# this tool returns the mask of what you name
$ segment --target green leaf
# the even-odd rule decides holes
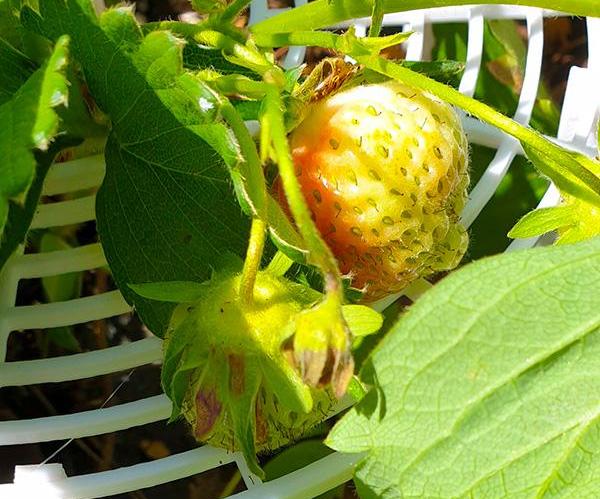
[[[25,24],[53,39],[65,31],[73,39],[73,51],[81,65],[91,92],[101,109],[111,117],[113,127],[106,146],[106,176],[97,197],[97,219],[101,242],[115,279],[127,300],[134,305],[141,318],[155,334],[162,336],[167,326],[174,305],[142,299],[125,285],[131,283],[182,280],[204,281],[210,277],[211,265],[225,248],[240,255],[244,253],[249,223],[239,208],[231,188],[225,163],[233,166],[239,159],[237,146],[227,128],[218,119],[218,97],[194,75],[184,70],[182,63],[183,41],[169,32],[155,31],[144,37],[130,10],[119,8],[105,12],[98,21],[88,0],[40,0],[40,16],[30,10],[23,10]]]
[[[129,284],[129,287],[136,293],[142,297],[153,300],[175,303],[180,303],[193,302],[201,298],[206,292],[206,284],[190,281],[169,281],[167,282],[144,283],[134,284]]]
[[[281,251],[278,251],[273,257],[268,266],[267,270],[272,274],[278,276],[283,276],[286,274],[293,264],[293,261]]]
[[[19,243],[23,242],[39,198],[42,183],[52,159],[64,143],[56,143],[54,147],[50,147],[59,127],[59,118],[55,109],[67,104],[68,84],[65,75],[68,59],[68,37],[61,37],[57,42],[53,53],[45,66],[34,72],[9,100],[0,106],[0,155],[3,159],[0,165],[0,269]],[[10,231],[3,230],[7,224]]]
[[[469,265],[445,278],[416,302],[379,345],[362,371],[363,382],[375,386],[331,431],[327,444],[343,452],[367,452],[366,458],[358,466],[355,479],[361,497],[589,497],[593,497],[600,486],[600,296],[600,237],[575,245],[527,250],[491,257]]]
[[[354,337],[362,337],[376,333],[381,327],[383,323],[383,319],[382,315],[370,307],[362,305],[344,305],[342,310],[344,318],[346,321]]]
[[[402,66],[406,67],[412,70],[423,74],[435,80],[452,86],[458,88],[463,71],[464,73],[465,63],[451,60],[427,61],[409,61],[403,60],[397,62]],[[366,69],[365,74],[367,81],[371,83],[390,80],[378,73]]]
[[[581,154],[563,149],[561,153],[564,158],[564,162],[560,163],[526,144],[522,143],[523,148],[528,158],[541,173],[551,179],[563,194],[569,194],[576,198],[581,199],[600,208],[600,178],[592,172],[598,170],[598,163]]]
[[[187,42],[183,50],[183,63],[185,68],[193,70],[198,70],[209,69],[225,75],[230,74],[242,75],[256,79],[256,73],[246,68],[234,64],[223,57],[221,50],[206,46],[198,43],[194,38],[197,33],[203,29],[201,26],[178,21],[162,21],[160,22],[147,23],[142,26],[142,29],[145,34],[159,30],[169,31],[185,40]]]
[[[233,100],[232,103],[236,110],[240,115],[243,120],[258,120],[260,111],[260,101],[252,100],[247,101],[245,100]]]
[[[178,327],[168,332],[165,338],[165,343],[164,358],[161,373],[161,382],[163,390],[170,398],[173,398],[171,388],[173,380],[181,360],[185,348],[193,337],[196,331],[195,322],[189,319],[183,321]],[[178,331],[176,335],[174,331]]]
[[[72,327],[68,326],[52,328],[44,332],[44,338],[48,343],[52,343],[69,352],[81,352],[81,347],[78,340],[73,333]]]
[[[518,222],[507,235],[513,239],[522,238],[527,238],[544,234],[547,232],[572,224],[576,221],[577,212],[571,206],[566,205],[562,206],[545,208],[538,209],[528,213],[518,221]]]
[[[360,381],[357,376],[353,376],[348,386],[348,390],[347,392],[352,398],[355,402],[359,402],[367,394],[367,390],[365,387]]]
[[[27,57],[4,40],[0,38],[0,67],[2,67],[0,74],[0,106],[12,97],[16,91],[20,88],[36,69],[35,64]],[[3,36],[0,31],[0,37]]]
[[[231,354],[228,359],[231,372],[231,379],[241,381],[238,389],[234,385],[229,393],[229,405],[234,433],[238,444],[250,471],[264,479],[265,475],[258,462],[255,444],[256,412],[256,400],[262,379],[262,373],[259,365],[254,362],[244,362],[244,357],[240,357],[241,361],[237,363]]]

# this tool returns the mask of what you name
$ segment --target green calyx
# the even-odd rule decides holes
[[[332,315],[340,308],[311,288],[285,279],[274,270],[258,271],[253,287],[253,298],[249,300],[241,294],[242,283],[241,262],[236,259],[229,262],[206,283],[172,282],[129,285],[137,294],[150,299],[180,303],[173,313],[164,343],[164,359],[161,378],[163,389],[173,403],[172,421],[182,416],[188,421],[197,440],[233,451],[242,451],[253,472],[262,477],[255,453],[275,449],[301,437],[312,427],[330,415],[337,397],[334,380],[343,375],[351,378],[353,365],[349,350],[350,330],[342,330],[343,336],[335,336],[335,325],[344,321]],[[381,326],[381,316],[370,308],[357,305],[340,307],[355,337],[375,333]],[[315,380],[307,379],[305,369],[317,361],[306,362],[307,353],[324,360],[319,372],[330,372],[332,389],[328,388],[329,380],[319,376]]]

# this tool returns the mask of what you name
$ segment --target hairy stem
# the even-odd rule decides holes
[[[235,19],[251,2],[251,0],[233,0],[226,8],[218,17],[221,24],[225,24],[229,23]]]
[[[267,209],[267,197],[266,184],[262,167],[255,144],[242,119],[231,103],[227,100],[221,105],[221,114],[230,127],[237,139],[243,159],[240,163],[240,169],[247,182],[248,188],[259,195],[253,197],[254,205],[250,199],[250,195],[246,200],[250,205],[254,215],[252,221],[249,242],[240,285],[240,293],[243,303],[248,305],[252,303],[253,299],[256,276],[260,266],[265,243],[268,216]]]
[[[300,232],[310,252],[310,256],[313,261],[323,272],[327,291],[337,295],[342,293],[341,279],[337,263],[329,248],[325,243],[313,221],[296,176],[295,169],[289,148],[282,110],[283,106],[279,89],[274,84],[269,84],[266,91],[265,102],[265,115],[268,120],[272,143],[285,193],[290,209]]]
[[[258,217],[253,217],[252,222],[248,247],[242,273],[240,288],[240,293],[243,303],[249,305],[253,303],[254,290],[254,286],[261,261],[265,243],[266,231],[266,223]]]
[[[273,63],[266,58],[264,54],[252,47],[245,44],[222,32],[211,29],[205,29],[197,33],[194,37],[196,41],[219,49],[235,63],[251,70],[262,76],[265,72],[272,71],[274,67]]]
[[[221,110],[221,114],[233,132],[238,142],[243,159],[240,163],[240,170],[242,175],[246,180],[249,190],[260,193],[260,196],[254,196],[254,205],[249,198],[246,200],[249,204],[255,216],[259,217],[266,221],[267,217],[266,209],[267,205],[267,192],[263,169],[253,138],[248,131],[242,118],[232,104],[227,100],[222,105]]]

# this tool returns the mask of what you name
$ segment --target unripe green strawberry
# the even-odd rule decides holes
[[[295,332],[297,315],[320,299],[320,294],[308,288],[262,271],[257,274],[253,303],[244,303],[239,294],[240,272],[217,272],[204,286],[201,297],[193,302],[179,305],[175,311],[164,343],[165,355],[162,374],[163,389],[173,402],[174,410],[173,418],[183,415],[190,424],[198,440],[234,451],[242,450],[253,472],[262,474],[255,457],[256,452],[277,448],[299,437],[327,416],[335,400],[330,389],[308,387],[292,364],[293,353],[284,348]]]
[[[290,144],[299,182],[319,230],[338,259],[342,271],[352,276],[354,286],[365,288],[366,300],[373,300],[402,289],[416,278],[456,267],[466,250],[469,236],[457,220],[467,198],[468,174],[468,145],[458,117],[450,106],[431,95],[411,88],[394,81],[358,86],[339,92],[312,105],[301,122],[290,135]]]

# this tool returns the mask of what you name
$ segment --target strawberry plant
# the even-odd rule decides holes
[[[0,77],[0,122],[9,124],[0,135],[0,234],[0,266],[26,238],[51,161],[102,151],[107,166],[96,204],[98,231],[115,283],[146,325],[163,341],[162,388],[172,401],[172,420],[184,417],[197,440],[243,453],[253,473],[265,477],[256,455],[281,448],[311,434],[313,428],[347,405],[355,404],[324,440],[331,449],[362,455],[354,478],[363,497],[590,496],[598,489],[598,425],[600,301],[594,289],[600,283],[600,168],[598,160],[563,148],[484,103],[463,95],[451,86],[458,64],[451,62],[417,64],[383,58],[381,52],[408,39],[410,32],[379,37],[383,13],[463,2],[318,0],[244,29],[233,24],[248,0],[191,2],[205,17],[197,26],[176,22],[138,24],[130,7],[119,6],[97,14],[89,0],[0,0],[0,58],[9,70]],[[419,279],[453,271],[468,249],[468,235],[460,219],[469,186],[468,147],[457,108],[517,139],[539,174],[553,181],[562,193],[562,205],[529,213],[510,231],[510,237],[527,237],[557,230],[559,246],[488,258],[452,273],[382,330],[376,348],[362,338],[380,331],[384,318],[366,304],[401,291]],[[302,67],[285,70],[276,62],[275,47],[319,46],[336,53],[309,72]],[[594,0],[516,2],[599,17],[600,9]],[[368,38],[358,38],[352,27],[340,35],[320,28],[367,14],[373,18]]]

